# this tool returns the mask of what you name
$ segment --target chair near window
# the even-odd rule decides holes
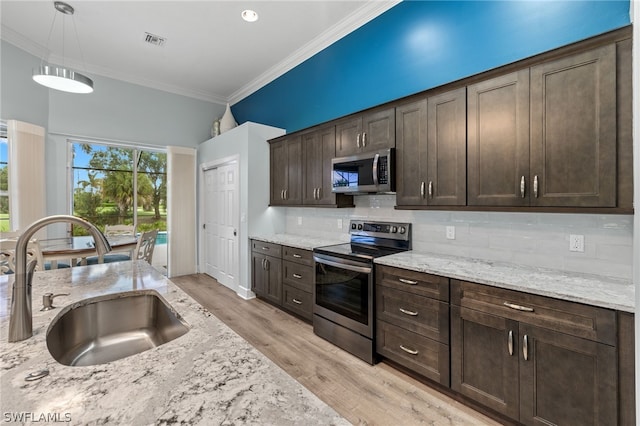
[[[151,264],[152,264],[153,253],[154,251],[156,239],[159,230],[151,230],[153,231],[144,232],[139,238],[137,244],[135,258],[138,260],[144,260]]]
[[[135,235],[135,225],[105,225],[104,234],[106,237],[113,236],[131,236]]]
[[[15,271],[15,254],[17,241],[17,237],[10,239],[4,239],[0,240],[0,275],[11,274]],[[32,240],[27,243],[27,263],[34,259],[36,260],[36,271],[45,269],[43,255],[39,244],[36,240]]]

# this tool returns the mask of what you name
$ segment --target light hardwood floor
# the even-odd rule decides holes
[[[310,324],[284,312],[259,299],[245,300],[207,275],[199,274],[172,278],[172,281],[276,364],[353,424],[372,425],[495,425],[499,424],[492,420],[382,362],[371,366],[315,335]]]

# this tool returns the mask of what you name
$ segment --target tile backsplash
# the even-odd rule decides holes
[[[633,267],[633,215],[480,212],[395,210],[395,195],[354,196],[356,208],[338,209],[314,208],[286,208],[286,232],[291,234],[315,236],[347,241],[349,219],[369,219],[383,221],[410,222],[413,228],[413,250],[535,266],[565,271],[594,274],[631,280]],[[571,234],[584,236],[584,252],[573,252],[569,250],[569,238]],[[455,239],[446,239],[446,227],[455,227]]]

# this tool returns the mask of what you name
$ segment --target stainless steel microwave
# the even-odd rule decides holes
[[[395,151],[392,147],[388,149],[365,153],[346,157],[334,158],[332,161],[332,192],[339,193],[388,193],[395,192]]]

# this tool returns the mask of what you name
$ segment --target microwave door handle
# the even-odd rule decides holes
[[[376,186],[378,186],[378,172],[379,154],[375,154],[372,170],[373,176],[373,184]]]

